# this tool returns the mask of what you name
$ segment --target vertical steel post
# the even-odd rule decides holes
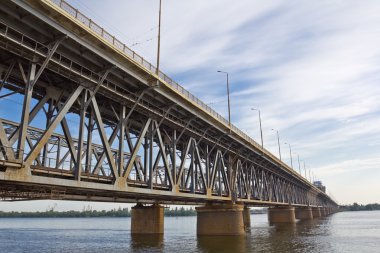
[[[87,132],[87,142],[86,157],[85,173],[89,173],[93,170],[91,170],[92,162],[92,141],[93,123],[93,113],[92,109],[89,113],[88,123]]]
[[[209,147],[210,146],[206,145],[206,150],[205,154],[206,158],[206,188],[210,188],[210,169],[209,158],[210,160],[209,153]]]
[[[153,146],[154,138],[153,134],[154,130],[154,126],[153,121],[150,125],[149,136],[149,182],[148,187],[151,189],[153,189],[153,153]]]
[[[220,161],[218,161],[218,180],[219,188],[218,186],[219,190],[218,188],[219,196],[223,195],[222,194],[221,182],[221,178],[222,162]],[[224,159],[221,157],[220,155],[220,159]]]
[[[18,158],[19,160],[23,159],[23,152],[25,148],[25,144],[27,133],[27,128],[29,124],[29,117],[30,105],[32,97],[33,89],[32,83],[34,82],[36,70],[36,63],[31,63],[29,70],[27,81],[25,88],[25,94],[23,104],[21,120],[20,125],[20,129],[17,147]]]
[[[57,170],[59,167],[60,160],[61,146],[61,139],[62,138],[58,137],[57,143],[58,141],[57,146],[56,161],[56,165],[55,166]]]
[[[46,113],[46,128],[48,128],[50,124],[52,118],[53,110],[53,106],[52,104],[53,102],[51,98],[48,105],[48,109]],[[43,151],[42,162],[42,166],[45,166],[46,168],[46,162],[48,154],[48,148],[49,142],[47,142],[44,146]],[[49,165],[48,167],[50,167]]]
[[[87,92],[85,89],[83,93],[82,92],[82,97],[80,113],[79,132],[78,144],[77,159],[75,174],[75,179],[79,181],[80,181],[82,166],[82,155],[84,147],[84,133],[85,123],[86,109],[85,105],[87,100]]]
[[[189,168],[191,171],[191,182],[192,180],[191,184],[190,189],[193,194],[195,190],[195,176],[194,169],[195,171],[195,166],[194,161],[195,163],[194,154],[194,142],[192,139],[191,141],[193,144],[191,146],[191,161],[190,168]]]
[[[175,186],[177,183],[177,174],[176,161],[177,157],[176,150],[176,130],[174,130],[173,133],[172,146],[173,144],[172,158],[173,156],[172,163],[173,163],[172,165],[173,169],[172,170],[173,179]]]
[[[149,140],[147,135],[145,135],[144,140],[143,149],[144,147],[144,181],[147,182],[148,182],[148,174],[149,168],[148,170],[149,162],[148,150],[149,148]]]
[[[122,106],[120,114],[120,123],[118,124],[121,124],[119,131],[119,155],[118,166],[118,170],[119,176],[121,176],[124,168],[124,143],[125,131],[125,127],[123,123],[125,117],[126,111],[126,110],[125,106]]]

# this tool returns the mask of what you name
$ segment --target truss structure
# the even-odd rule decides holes
[[[237,202],[249,205],[266,205],[335,206],[335,202],[286,165],[252,141],[248,141],[237,131],[231,131],[225,123],[171,88],[165,79],[153,74],[133,59],[124,56],[90,33],[70,18],[63,16],[43,2],[14,0],[0,5],[0,102],[3,110],[14,111],[11,118],[0,119],[0,198],[13,200],[50,198],[59,199],[134,202],[186,203],[191,204],[209,201],[218,202]],[[20,110],[11,109],[8,100],[18,100]]]

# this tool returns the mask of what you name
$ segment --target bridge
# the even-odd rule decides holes
[[[173,80],[86,16],[62,0],[11,0],[0,3],[0,95],[1,111],[10,117],[0,119],[0,195],[3,200],[23,200],[48,199],[137,203],[132,212],[132,233],[163,233],[163,204],[183,204],[198,205],[198,234],[242,234],[249,221],[249,206],[269,206],[269,222],[293,222],[297,219],[310,219],[329,214],[337,209],[337,203],[322,190],[311,183]],[[20,104],[13,107],[9,101]]]

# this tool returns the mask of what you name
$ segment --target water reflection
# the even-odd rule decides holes
[[[220,253],[227,252],[246,252],[246,238],[245,234],[240,236],[197,236],[197,240],[198,248],[203,252],[207,252],[211,253],[213,252]]]
[[[300,221],[296,223],[274,224],[270,226],[262,224],[261,226],[251,228],[251,234],[248,240],[248,244],[247,248],[252,249],[258,248],[265,252],[319,252],[318,247],[318,240],[310,240],[310,236],[314,234],[316,229],[325,221],[322,220],[311,220],[307,221]]]
[[[198,236],[197,239],[198,249],[202,252],[255,252],[255,249],[260,249],[259,252],[319,252],[318,247],[318,240],[315,240],[316,233],[327,233],[326,228],[327,219],[317,219],[311,220],[300,221],[296,223],[274,224],[270,226],[267,224],[261,224],[258,226],[252,226],[247,234],[243,236]]]
[[[162,234],[131,234],[131,240],[132,248],[136,250],[141,249],[147,250],[151,249],[155,249],[158,252],[162,252],[162,251],[164,244],[164,235]]]

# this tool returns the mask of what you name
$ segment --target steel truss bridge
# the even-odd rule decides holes
[[[13,117],[0,119],[0,198],[7,200],[46,199],[181,204],[196,204],[208,202],[242,203],[248,206],[259,205],[271,206],[280,205],[333,207],[337,205],[331,198],[285,164],[209,107],[91,20],[62,0],[12,0],[0,2],[0,111]],[[17,108],[9,100],[19,103]]]

